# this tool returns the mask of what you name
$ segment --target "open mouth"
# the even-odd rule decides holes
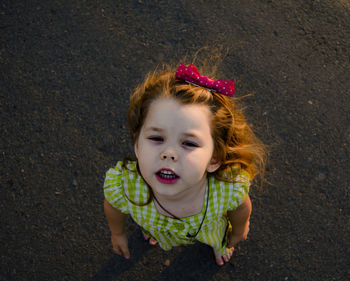
[[[167,184],[174,183],[179,179],[179,176],[172,171],[168,169],[162,169],[156,173],[156,176],[159,181],[163,183],[169,183]]]

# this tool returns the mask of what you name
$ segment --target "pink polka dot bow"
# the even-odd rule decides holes
[[[191,64],[187,66],[181,63],[176,71],[175,78],[186,82],[191,84],[205,88],[210,91],[212,91],[231,97],[234,95],[235,90],[234,85],[234,81],[224,80],[213,80],[205,76],[201,76],[199,72],[195,66]]]

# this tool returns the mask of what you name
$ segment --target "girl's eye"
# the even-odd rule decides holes
[[[199,145],[193,142],[187,141],[186,141],[182,143],[184,144],[182,145],[193,148],[194,147],[199,147]]]
[[[163,138],[159,136],[151,136],[153,137],[149,137],[148,139],[154,142],[162,142],[163,140]]]

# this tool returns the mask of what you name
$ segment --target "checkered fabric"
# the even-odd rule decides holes
[[[234,180],[230,182],[220,181],[213,176],[208,176],[208,182],[202,211],[195,215],[183,218],[180,220],[168,217],[158,213],[153,201],[144,206],[139,206],[133,203],[142,204],[146,203],[150,195],[147,185],[137,171],[136,162],[130,161],[124,168],[122,162],[118,162],[115,168],[109,169],[106,174],[106,178],[104,184],[104,194],[107,201],[113,206],[126,214],[130,214],[136,223],[140,225],[143,231],[157,241],[163,250],[169,250],[174,246],[194,243],[196,240],[211,246],[221,254],[228,254],[228,249],[226,248],[227,240],[227,236],[231,227],[225,213],[229,210],[234,210],[243,202],[247,195],[249,190],[250,182],[248,173],[242,170],[237,175]],[[198,230],[205,214],[206,205],[208,193],[208,185],[210,188],[207,213],[200,231],[195,238],[188,238],[187,234],[194,235]]]

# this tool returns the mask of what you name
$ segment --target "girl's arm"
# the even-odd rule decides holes
[[[231,223],[232,227],[232,231],[230,235],[229,240],[228,247],[230,248],[234,246],[239,242],[247,239],[247,237],[249,230],[249,221],[252,209],[252,207],[249,195],[248,195],[244,202],[240,205],[238,206],[236,210],[232,211],[228,211],[228,217]]]
[[[124,214],[119,210],[115,208],[105,199],[104,202],[104,209],[111,233],[111,239],[114,251],[119,255],[124,255],[127,260],[130,256],[127,238],[125,230],[125,223],[128,215]]]

